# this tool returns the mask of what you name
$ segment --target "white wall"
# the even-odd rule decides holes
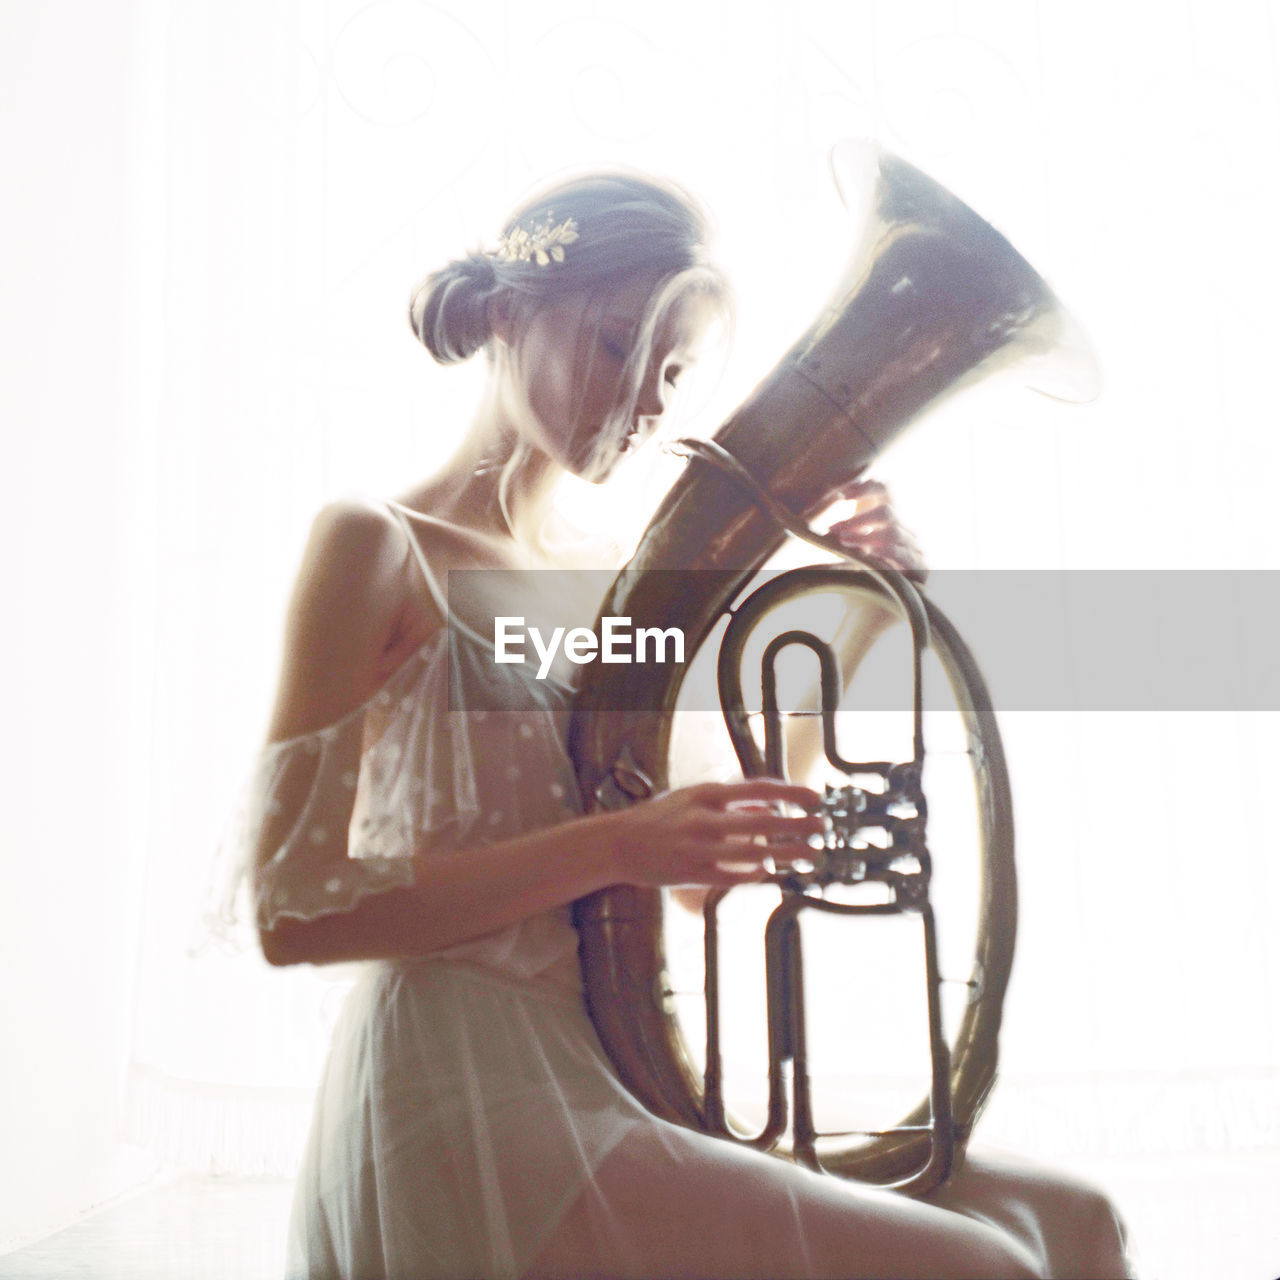
[[[647,6],[391,0],[8,1],[0,50],[4,124],[2,528],[6,575],[3,960],[0,1245],[87,1206],[114,1189],[124,1059],[195,1087],[304,1088],[325,1002],[275,974],[185,969],[186,903],[265,714],[280,606],[308,514],[336,492],[393,492],[426,472],[465,417],[470,373],[435,370],[408,336],[401,310],[414,276],[485,238],[525,185],[563,167],[615,161],[665,171],[703,195],[721,223],[720,251],[741,295],[738,343],[721,392],[727,408],[809,319],[849,235],[824,169],[828,144],[844,134],[872,133],[972,199],[1059,285],[1100,348],[1107,385],[1099,404],[1076,413],[1008,391],[909,437],[879,467],[935,567],[1280,568],[1273,354],[1280,342],[1277,290],[1277,7],[1262,0],[1129,7],[1050,0],[651,3]],[[1276,766],[1275,717],[1170,716],[1009,724],[1023,851],[1023,931],[1005,1042],[1006,1078],[988,1129],[1041,1155],[1112,1154],[1179,1164],[1191,1184],[1275,1156],[1277,866],[1262,797]],[[1168,1257],[1213,1258],[1212,1218],[1191,1224],[1180,1238],[1148,1218]],[[1183,811],[1228,796],[1209,828]],[[147,987],[134,1018],[134,966]]]
[[[93,5],[59,0],[44,5],[5,4],[0,50],[5,196],[1,206],[0,359],[4,364],[0,520],[4,564],[5,638],[0,688],[6,729],[2,765],[3,893],[0,901],[0,1018],[5,1044],[0,1109],[5,1155],[0,1167],[0,1248],[110,1195],[119,1187],[121,1083],[128,1050],[144,840],[134,797],[145,761],[134,752],[142,714],[134,664],[140,562],[130,554],[143,401],[135,333],[141,300],[134,202],[140,91],[133,4]]]

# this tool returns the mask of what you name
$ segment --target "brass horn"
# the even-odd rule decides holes
[[[846,204],[862,176],[867,216],[849,266],[815,321],[707,444],[689,444],[690,459],[606,595],[600,616],[628,616],[635,628],[681,624],[692,655],[727,612],[742,613],[742,591],[790,532],[835,551],[806,524],[906,426],[953,391],[1018,360],[1029,383],[1062,399],[1087,399],[1096,391],[1094,365],[1086,343],[1045,282],[997,231],[932,179],[897,157],[865,144],[841,144],[832,159]],[[900,575],[837,569],[851,591],[868,593],[909,620],[916,657],[916,758],[884,776],[886,793],[897,787],[909,813],[921,762],[919,654],[930,642],[947,673],[976,750],[982,884],[971,1000],[952,1046],[942,1039],[937,1020],[937,960],[929,964],[933,1090],[899,1126],[817,1160],[804,1087],[803,1024],[785,990],[799,982],[796,914],[820,901],[813,882],[780,869],[783,903],[771,939],[770,1045],[796,1076],[790,1149],[794,1157],[815,1167],[922,1194],[946,1178],[994,1082],[1001,1003],[1012,963],[1016,908],[1011,805],[995,718],[977,667],[949,622]],[[731,1137],[709,1049],[707,1076],[700,1079],[666,999],[662,892],[619,884],[574,905],[588,1007],[602,1042],[626,1086],[656,1115],[705,1131]],[[586,665],[569,731],[581,794],[597,807],[620,807],[666,788],[673,712],[688,663]],[[902,832],[915,870],[894,885],[892,901],[926,920],[926,953],[933,950],[922,795],[916,817]],[[737,699],[725,710],[746,771],[765,772]],[[773,1079],[767,1129],[749,1141],[767,1150],[784,1138],[788,1107]],[[709,932],[708,984],[714,986],[714,940]],[[849,831],[832,845],[859,844]],[[719,895],[707,899],[710,925]],[[775,591],[805,590],[803,580]]]

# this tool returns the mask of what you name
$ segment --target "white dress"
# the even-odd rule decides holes
[[[973,1163],[941,1196],[958,1214],[849,1185],[654,1119],[617,1082],[584,1008],[574,932],[566,906],[423,959],[365,963],[337,1024],[296,1193],[289,1249],[289,1280],[419,1280],[548,1274],[749,1276],[994,1275],[1021,1259],[1022,1274],[1124,1276],[1123,1235],[1105,1197],[1083,1186],[1026,1167]],[[571,690],[551,679],[521,690],[522,711],[451,710],[469,689],[493,706],[495,680],[526,680],[519,667],[498,667],[484,639],[458,624],[437,632],[368,702],[326,729],[267,747],[257,773],[251,827],[280,813],[280,796],[306,794],[301,814],[257,878],[258,921],[322,916],[412,879],[411,850],[466,847],[558,825],[580,811],[573,771],[563,743]],[[446,607],[416,538],[412,540],[429,587]]]

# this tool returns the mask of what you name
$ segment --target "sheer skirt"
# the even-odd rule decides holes
[[[1123,1232],[1106,1197],[1083,1183],[1024,1163],[976,1155],[931,1204],[841,1182],[652,1118],[623,1088],[607,1065],[582,1003],[574,965],[530,979],[514,979],[464,960],[368,965],[338,1024],[296,1196],[289,1251],[289,1280],[428,1280],[432,1277],[867,1277],[1126,1276]]]

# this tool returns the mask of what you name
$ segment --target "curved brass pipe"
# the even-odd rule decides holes
[[[789,531],[824,544],[807,524],[909,424],[956,389],[1021,358],[1058,361],[1045,388],[1066,398],[1092,394],[1093,366],[1085,344],[1049,287],[1000,234],[940,185],[896,156],[871,152],[871,204],[854,258],[815,321],[708,443],[690,447],[690,465],[668,494],[604,600],[600,616],[628,616],[635,627],[682,625],[692,655]],[[947,1068],[933,1070],[942,1086],[894,1131],[822,1163],[835,1172],[922,1192],[946,1176],[951,1157],[937,1153],[930,1133],[939,1124],[961,1145],[994,1080],[1000,1002],[1011,962],[1016,904],[1008,788],[995,720],[976,666],[954,630],[899,574],[872,574],[866,583],[933,639],[977,745],[984,879],[976,970],[985,989],[966,1013]],[[707,1092],[667,1006],[661,892],[620,884],[575,904],[588,1007],[623,1082],[657,1115],[707,1131],[724,1131],[723,1099]],[[683,669],[670,665],[586,666],[569,732],[581,792],[594,807],[619,807],[666,787],[670,731]],[[775,960],[781,986],[797,980],[799,956]],[[777,956],[788,955],[795,919],[778,925]],[[783,1016],[770,1037],[797,1037]],[[848,151],[838,148],[837,168],[847,163]]]

